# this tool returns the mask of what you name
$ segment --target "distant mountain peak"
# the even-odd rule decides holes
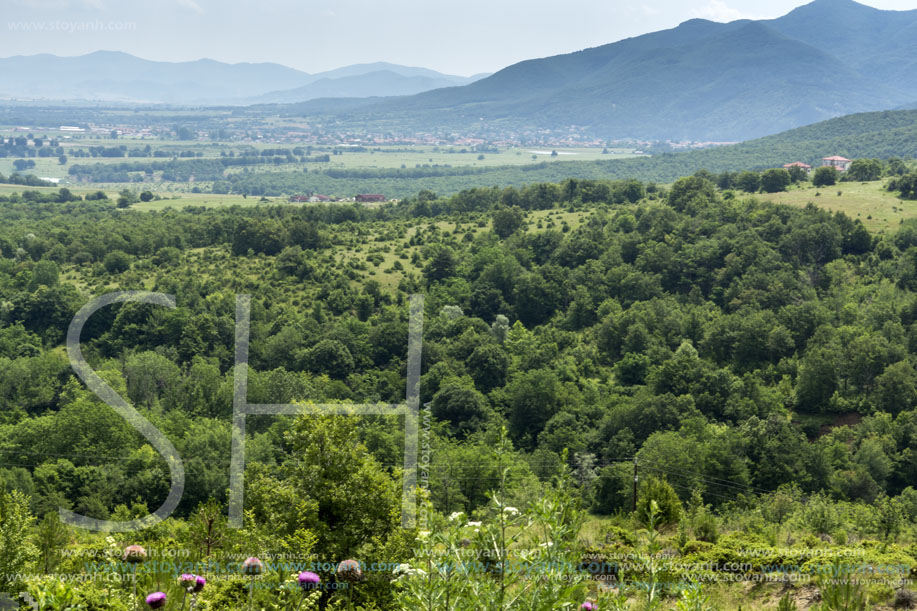
[[[798,7],[789,13],[790,15],[797,12],[808,13],[816,12],[829,13],[836,13],[839,11],[843,11],[847,12],[856,11],[863,13],[870,13],[889,12],[857,2],[854,0],[814,0],[811,2]]]

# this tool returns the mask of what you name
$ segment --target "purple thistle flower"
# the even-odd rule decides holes
[[[150,608],[155,609],[162,608],[166,603],[166,594],[162,592],[155,592],[148,595],[145,600],[146,603]]]
[[[242,563],[242,573],[248,575],[259,575],[263,572],[264,568],[262,561],[256,557],[249,557]]]
[[[125,548],[123,555],[123,560],[128,563],[141,563],[145,561],[147,557],[147,552],[141,545],[130,545]]]
[[[305,590],[313,588],[317,586],[320,582],[320,578],[317,574],[313,572],[306,571],[300,573],[298,577],[299,584],[301,588]]]
[[[585,601],[581,606],[581,609],[585,611],[597,611],[598,607],[593,603],[589,601]]]
[[[178,580],[181,587],[185,588],[189,588],[194,586],[195,580],[195,576],[191,574],[181,574]]]
[[[197,593],[203,590],[206,584],[206,579],[201,576],[195,576],[195,582],[193,588],[193,593]]]

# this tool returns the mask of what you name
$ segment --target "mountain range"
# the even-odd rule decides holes
[[[0,59],[0,98],[84,99],[205,104],[252,104],[283,115],[330,116],[336,126],[380,124],[397,131],[442,130],[507,135],[546,129],[589,134],[602,139],[687,140],[698,142],[744,141],[847,114],[914,107],[917,100],[917,11],[883,11],[848,0],[816,0],[776,19],[722,23],[694,18],[676,27],[573,53],[519,62],[489,76],[457,77],[423,69],[384,64],[365,64],[312,75],[276,64],[226,64],[209,60],[179,63],[151,62],[122,53],[100,52],[70,59],[46,55]]]
[[[384,114],[420,124],[458,127],[486,123],[503,128],[584,126],[601,137],[709,141],[739,141],[770,134],[844,114],[898,108],[917,101],[917,11],[882,11],[850,0],[816,0],[777,19],[723,23],[694,19],[673,28],[573,53],[520,62],[466,86],[439,89],[404,98],[381,101],[366,109],[367,116]]]
[[[348,66],[325,72],[310,74],[275,63],[249,63],[229,64],[208,59],[185,62],[163,62],[146,60],[121,52],[100,51],[78,57],[62,57],[46,54],[0,58],[0,99],[85,100],[116,102],[189,104],[235,104],[299,102],[321,97],[405,96],[440,87],[463,85],[487,75],[464,77],[444,74],[431,70],[381,62]]]

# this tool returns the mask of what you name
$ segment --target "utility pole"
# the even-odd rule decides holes
[[[638,478],[638,474],[637,470],[638,466],[638,459],[635,454],[634,461],[634,465],[633,488],[633,512],[636,512],[637,508],[637,500]]]

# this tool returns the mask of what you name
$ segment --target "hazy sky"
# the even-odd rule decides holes
[[[178,61],[207,57],[229,62],[278,62],[312,73],[349,64],[382,61],[426,67],[461,75],[494,71],[520,60],[574,51],[665,28],[697,16],[724,22],[741,18],[773,18],[788,12],[805,0],[535,0],[0,0],[0,57],[41,53],[78,55],[102,49],[124,51],[148,59]],[[865,4],[886,10],[917,9],[917,0],[864,0]]]

